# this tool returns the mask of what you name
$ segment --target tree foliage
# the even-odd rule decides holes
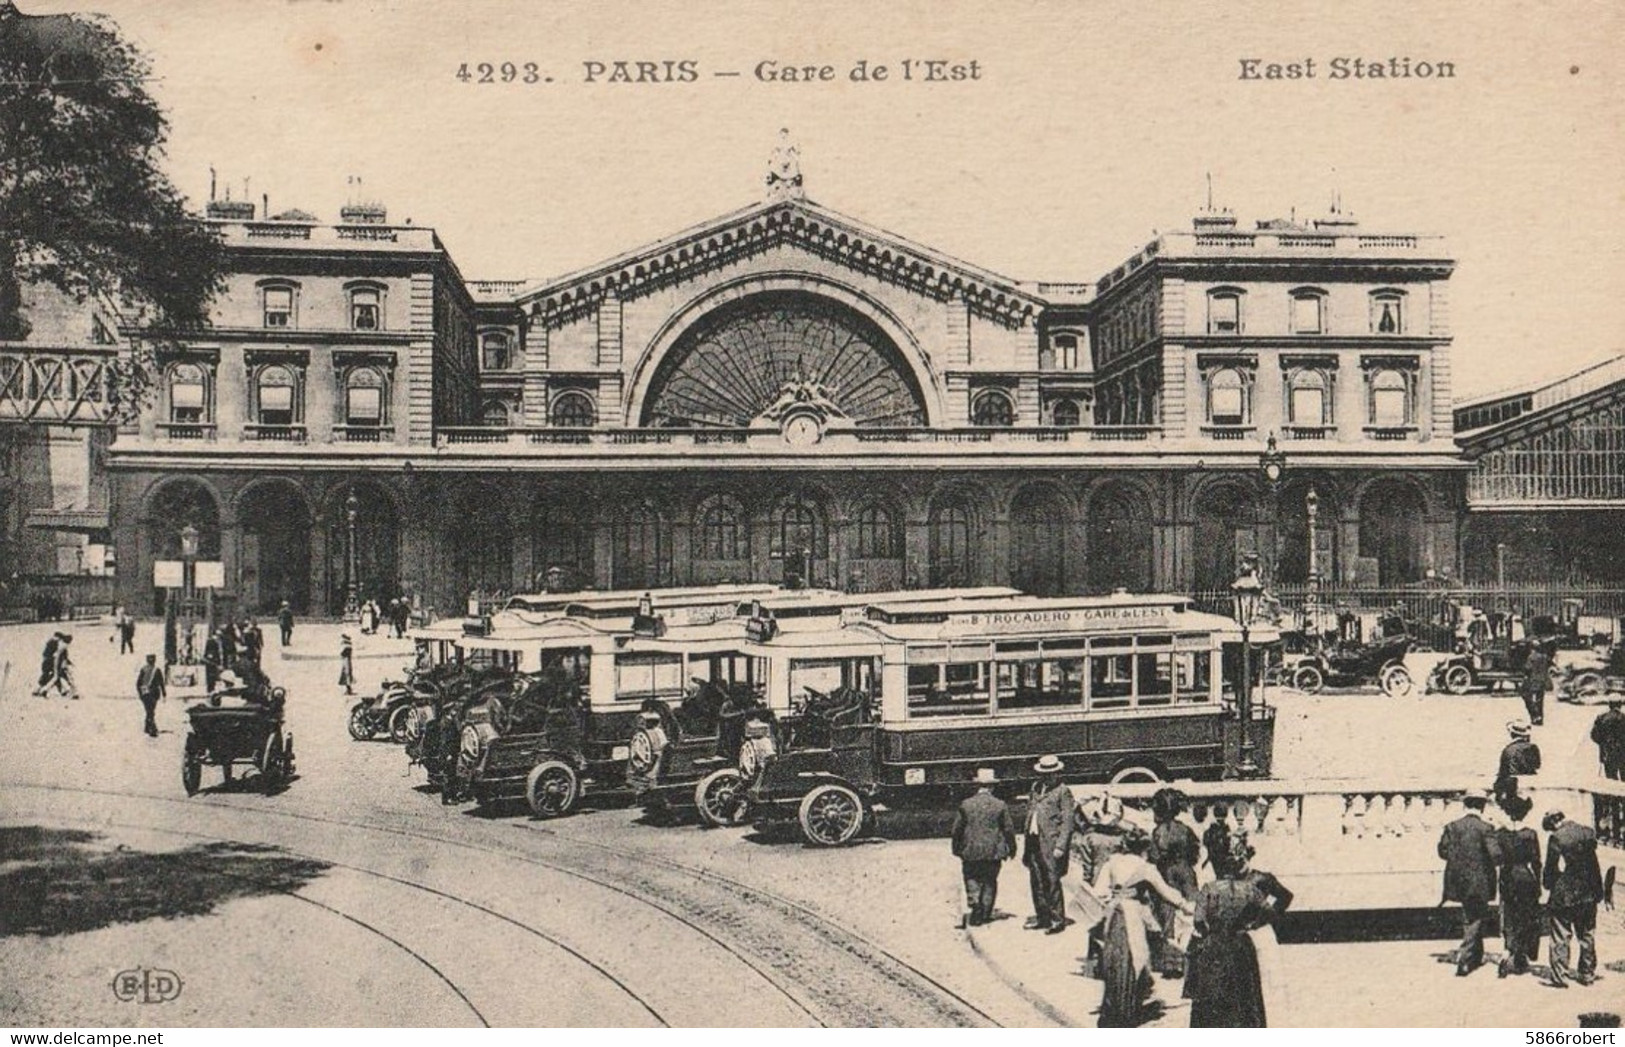
[[[28,333],[20,286],[37,280],[78,296],[104,294],[143,329],[176,332],[202,325],[221,279],[224,252],[218,238],[194,215],[162,169],[168,126],[162,110],[146,89],[151,63],[104,18],[78,15],[28,16],[7,0],[0,0],[0,339],[22,340]],[[122,392],[138,395],[148,377],[137,359],[122,369],[136,383]]]

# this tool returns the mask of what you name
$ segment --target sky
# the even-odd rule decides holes
[[[392,218],[435,227],[468,278],[544,278],[570,271],[760,200],[766,163],[782,126],[791,130],[812,200],[1016,280],[1095,281],[1161,230],[1185,228],[1208,192],[1242,221],[1324,214],[1335,194],[1369,231],[1442,233],[1458,266],[1450,287],[1457,397],[1550,379],[1625,351],[1625,65],[1625,6],[1616,2],[1269,3],[935,0],[667,2],[256,0],[18,0],[23,12],[101,11],[154,60],[153,92],[170,113],[169,174],[199,204],[208,198],[211,165],[236,197],[269,195],[272,212],[299,206],[331,221],[359,176],[363,195],[385,202]],[[1454,78],[1332,79],[1336,57],[1454,64]],[[692,62],[692,82],[607,82],[616,62],[654,62],[658,80]],[[1312,78],[1241,80],[1246,58],[1283,65],[1316,61]],[[759,62],[832,68],[833,81],[759,80]],[[920,63],[934,58],[963,67],[966,79],[924,83]],[[859,60],[889,69],[886,81],[850,79]],[[478,83],[480,62],[492,64],[494,83]],[[515,63],[514,83],[501,83],[501,63]],[[588,62],[606,69],[589,83]]]

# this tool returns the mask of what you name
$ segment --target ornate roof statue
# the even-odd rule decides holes
[[[768,200],[804,199],[803,178],[799,164],[799,150],[791,141],[788,128],[781,128],[778,144],[774,148],[765,180]]]

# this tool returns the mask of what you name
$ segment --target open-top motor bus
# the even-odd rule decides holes
[[[1187,597],[1116,595],[1093,598],[1019,598],[962,609],[900,603],[874,605],[864,622],[842,626],[826,643],[869,644],[841,658],[838,671],[860,691],[878,685],[878,701],[850,701],[856,712],[818,737],[789,735],[744,757],[752,819],[761,824],[796,821],[808,843],[842,845],[856,836],[878,807],[937,804],[969,794],[978,768],[993,768],[1003,781],[1030,779],[1037,757],[1052,753],[1064,760],[1066,780],[1115,782],[1221,778],[1250,758],[1262,774],[1269,773],[1274,713],[1263,701],[1239,703],[1243,633],[1237,621],[1193,610]],[[1253,625],[1248,639],[1261,645],[1278,639],[1273,626]]]
[[[742,604],[734,622],[676,632],[656,641],[643,641],[639,649],[686,657],[690,686],[680,701],[657,699],[647,702],[640,729],[631,737],[627,779],[636,795],[652,812],[675,813],[693,811],[705,825],[731,824],[743,820],[747,812],[738,761],[747,738],[771,737],[783,717],[792,723],[810,711],[812,719],[831,712],[854,689],[840,674],[840,659],[823,640],[801,642],[807,635],[827,636],[844,622],[861,621],[872,604],[907,600],[912,604],[964,608],[1023,595],[1008,586],[850,594],[819,591],[791,592]],[[851,647],[851,638],[837,637],[835,647]]]

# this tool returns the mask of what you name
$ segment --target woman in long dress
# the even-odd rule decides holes
[[[1501,906],[1501,928],[1505,950],[1498,967],[1498,977],[1528,973],[1531,961],[1537,959],[1540,936],[1541,853],[1538,835],[1523,822],[1534,804],[1527,796],[1512,795],[1502,799],[1501,807],[1509,820],[1509,825],[1497,829],[1496,837],[1500,852],[1499,882]]]
[[[1191,945],[1185,995],[1191,999],[1190,1027],[1265,1027],[1265,1002],[1257,951],[1249,932],[1270,919],[1269,903],[1260,887],[1245,874],[1245,862],[1234,857],[1220,866],[1219,878],[1200,888],[1195,907],[1196,937]]]
[[[1144,1005],[1152,990],[1151,942],[1162,930],[1150,906],[1154,897],[1175,910],[1189,914],[1191,907],[1179,891],[1169,885],[1146,858],[1151,842],[1143,832],[1133,831],[1124,838],[1124,850],[1108,858],[1100,868],[1092,889],[1105,906],[1104,929],[1100,973],[1104,985],[1098,1025],[1102,1027],[1135,1027],[1144,1021]]]
[[[1156,823],[1151,833],[1148,857],[1164,880],[1188,902],[1196,898],[1198,883],[1196,871],[1201,845],[1194,831],[1179,818],[1186,808],[1186,797],[1175,788],[1162,788],[1153,796],[1152,807]],[[1179,977],[1185,974],[1185,951],[1192,933],[1189,924],[1176,907],[1159,900],[1155,906],[1155,914],[1162,928],[1161,939],[1154,959],[1161,972],[1167,977]]]

